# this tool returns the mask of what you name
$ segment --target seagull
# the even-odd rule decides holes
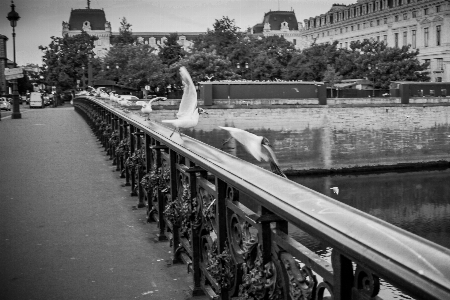
[[[339,194],[339,188],[337,187],[331,187],[333,188],[329,188],[337,195]]]
[[[162,120],[163,123],[168,123],[174,125],[174,130],[170,136],[171,137],[176,130],[180,133],[180,128],[190,128],[195,127],[198,123],[199,119],[199,115],[207,112],[201,108],[197,108],[197,95],[196,91],[195,86],[186,68],[181,66],[180,70],[180,74],[184,88],[183,94],[179,108],[178,112],[176,115],[177,119],[171,120]]]
[[[168,99],[165,97],[157,97],[152,99],[147,103],[143,101],[138,101],[135,103],[139,105],[138,102],[143,102],[142,109],[141,107],[141,111],[143,114],[147,114],[147,120],[149,120],[149,116],[152,111],[152,106],[151,108],[152,102],[157,101],[164,101]]]
[[[226,130],[230,133],[231,137],[222,144],[226,144],[231,138],[237,139],[236,140],[241,143],[248,152],[259,161],[263,160],[269,162],[272,172],[283,177],[287,178],[285,174],[281,170],[278,165],[278,161],[269,142],[267,138],[260,136],[254,134],[244,130],[236,128],[230,127],[223,127],[219,126],[219,128]]]

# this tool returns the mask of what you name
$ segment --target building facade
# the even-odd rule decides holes
[[[7,55],[7,44],[8,38],[5,36],[0,34],[0,96],[1,96],[8,93],[8,88],[7,83],[5,77],[5,68],[7,68],[7,60],[8,62]]]
[[[167,40],[171,33],[169,32],[132,32],[132,36],[136,37],[136,38],[139,43],[148,44],[156,49],[160,49],[157,47],[163,45],[165,40]],[[182,46],[184,50],[189,51],[189,49],[193,43],[193,40],[197,37],[202,34],[206,34],[206,32],[176,32],[178,36],[178,44]],[[117,32],[112,32],[111,38],[120,34]]]
[[[438,82],[443,81],[450,81],[450,0],[358,0],[355,4],[347,5],[334,4],[328,12],[321,15],[304,20],[305,26],[299,29],[303,38],[308,42],[324,43],[338,41],[339,47],[348,48],[351,42],[366,39],[371,39],[384,42],[391,47],[398,47],[410,45],[412,49],[419,49],[419,60],[430,63],[429,72],[432,81]]]
[[[297,20],[294,10],[290,11],[270,11],[266,13],[263,18],[263,22],[257,24],[253,26],[251,34],[258,36],[283,36],[287,40],[294,44],[297,49],[302,49],[309,46],[310,43],[302,35],[301,29],[303,29],[303,26],[301,22],[297,22]]]
[[[63,21],[62,26],[62,35],[74,36],[75,35],[81,34],[82,30],[93,36],[97,36],[99,38],[94,43],[95,47],[93,50],[98,57],[104,57],[111,47],[110,38],[111,40],[111,24],[106,19],[105,12],[101,9],[91,9],[89,5],[86,9],[72,9],[68,23]]]

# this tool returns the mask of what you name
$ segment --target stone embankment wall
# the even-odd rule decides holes
[[[239,145],[232,144],[223,148],[222,143],[224,139],[228,138],[227,133],[217,126],[227,126],[240,128],[268,138],[272,144],[283,169],[294,172],[329,171],[353,169],[366,169],[426,165],[436,162],[450,162],[450,105],[446,103],[435,104],[439,101],[450,100],[450,98],[438,98],[427,103],[404,105],[398,104],[398,99],[391,98],[394,103],[386,104],[363,103],[369,99],[362,99],[358,102],[353,100],[353,106],[348,101],[325,106],[315,105],[275,105],[271,107],[248,104],[236,104],[227,108],[220,108],[220,105],[208,109],[208,115],[202,115],[198,126],[193,130],[186,130],[182,132],[251,162],[267,167],[267,163],[259,163],[245,152]],[[154,112],[152,120],[174,119],[174,110],[163,109]]]

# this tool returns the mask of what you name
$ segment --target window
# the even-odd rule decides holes
[[[322,37],[324,37],[325,36],[325,32],[322,32]]]
[[[380,42],[380,36],[377,36],[377,42]]]
[[[446,97],[447,95],[447,89],[441,89],[441,96]],[[441,80],[442,82],[442,77]]]
[[[363,25],[363,29],[366,28],[366,23],[364,21]]]
[[[384,24],[385,24],[389,23],[387,22],[387,18],[384,18]]]
[[[360,24],[357,24],[357,29],[360,30]]]
[[[426,8],[424,10],[424,15],[428,15],[429,10],[430,9]]]
[[[351,26],[351,31],[354,31],[354,26]]]
[[[435,96],[435,91],[434,90],[430,90],[430,96]]]
[[[348,27],[347,28],[346,26],[345,31],[348,32]]]
[[[348,42],[345,42],[345,47],[347,50],[348,46]]]
[[[395,36],[394,40],[395,42],[394,43],[394,47],[398,47],[399,45],[398,44],[399,40],[398,42],[399,36],[399,34],[398,33],[394,33],[394,38]]]
[[[443,58],[438,58],[436,59],[437,63],[437,70],[442,70],[444,69],[443,62]]]
[[[427,47],[428,47],[429,37],[429,28],[427,27],[428,28],[424,28],[424,46]]]
[[[407,13],[404,13],[403,16],[403,20],[407,20]]]
[[[417,17],[417,11],[412,11],[412,17],[415,18]]]
[[[342,35],[343,32],[343,28],[340,28],[340,32]]]
[[[441,45],[441,25],[437,25],[436,28],[436,45],[439,46]]]
[[[380,24],[380,20],[378,18],[377,22],[377,26],[381,25]]]
[[[403,32],[403,46],[407,46],[407,32],[405,32],[407,31]]]
[[[296,39],[293,39],[293,44],[296,45]]]
[[[373,21],[370,21],[370,27],[373,27]]]
[[[412,48],[414,48],[415,50],[416,46],[416,30],[412,30]]]
[[[399,18],[398,14],[397,16],[396,14],[394,18],[395,22],[398,22]]]
[[[387,35],[383,35],[383,41],[387,46]]]
[[[431,60],[429,59],[425,59],[424,61],[427,65],[427,69],[430,69],[431,68],[430,64],[431,66]]]
[[[441,6],[439,5],[437,6],[436,7],[436,13],[439,13],[441,10]]]
[[[340,43],[340,48],[342,48],[342,43]]]

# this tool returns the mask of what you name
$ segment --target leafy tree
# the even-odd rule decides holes
[[[205,81],[213,75],[213,80],[232,80],[240,78],[236,73],[232,71],[232,67],[230,61],[214,53],[204,51],[200,51],[187,56],[186,58],[171,66],[170,71],[170,78],[172,79],[171,83],[179,82],[177,76],[179,67],[184,66],[188,69],[194,82],[198,82]]]
[[[327,66],[327,70],[325,71],[323,81],[328,82],[329,82],[329,86],[331,87],[331,97],[333,97],[333,89],[336,83],[342,80],[343,76],[338,73],[340,72],[336,72],[335,68],[333,66],[329,65]]]
[[[178,35],[177,33],[174,33],[170,34],[167,40],[165,40],[163,45],[159,46],[159,50],[158,55],[161,60],[165,65],[169,66],[178,61],[185,56],[185,52],[182,46],[178,44]]]
[[[397,47],[389,47],[383,42],[373,41],[367,39],[361,42],[357,41],[350,44],[350,50],[342,50],[336,61],[336,66],[341,72],[344,78],[362,78],[366,77],[370,80],[374,80],[374,84],[375,88],[388,89],[391,81],[427,81],[430,79],[427,74],[422,73],[427,69],[426,63],[421,63],[417,58],[419,50],[412,50],[409,46]]]
[[[223,17],[222,19],[218,20],[216,19],[213,25],[213,30],[207,30],[207,33],[196,38],[194,41],[193,49],[196,51],[200,51],[205,50],[211,52],[215,51],[219,55],[226,57],[230,51],[229,52],[229,48],[233,46],[239,39],[243,35],[239,31],[239,27],[235,26],[235,20],[231,20],[227,17]]]
[[[319,44],[312,44],[311,47],[305,49],[299,54],[293,55],[292,59],[288,62],[286,70],[284,73],[285,79],[293,80],[322,81],[325,72],[329,64],[334,64],[335,58],[338,54],[336,49],[337,41],[331,43]]]
[[[130,86],[137,88],[148,84],[153,87],[159,86],[163,86],[167,80],[165,73],[166,65],[165,67],[158,55],[154,53],[154,48],[146,44],[140,44],[136,45],[128,44],[118,44],[111,48],[103,61],[104,66],[110,66],[109,70],[104,67],[104,72],[102,72],[103,79],[108,79],[116,81],[119,84]]]
[[[70,37],[67,35],[63,37],[51,37],[52,41],[47,47],[39,46],[39,48],[44,54],[42,59],[43,61],[43,71],[44,81],[47,85],[56,86],[58,91],[62,90],[71,89],[75,87],[77,79],[81,79],[83,73],[82,66],[88,66],[88,57],[94,47],[94,42],[99,37],[91,36],[82,30],[81,34]]]
[[[121,26],[119,28],[119,35],[113,37],[112,42],[114,44],[132,44],[136,42],[136,37],[133,37],[131,27],[133,26],[129,23],[128,23],[125,17],[123,17],[120,22]]]

